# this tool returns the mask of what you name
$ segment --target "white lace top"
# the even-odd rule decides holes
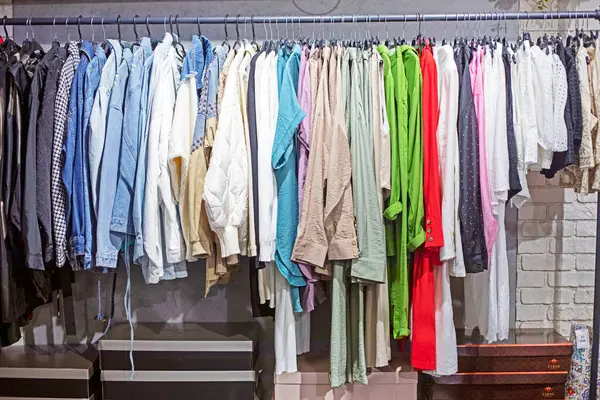
[[[536,113],[534,90],[534,66],[532,52],[529,42],[524,42],[522,46],[517,51],[517,82],[518,82],[516,94],[519,106],[514,108],[519,110],[519,122],[523,146],[523,163],[525,167],[536,164],[538,160],[537,155],[538,129]]]
[[[557,54],[553,54],[553,100],[554,122],[554,141],[552,150],[556,152],[563,152],[568,150],[568,137],[565,119],[565,110],[568,94],[568,87],[565,67]]]

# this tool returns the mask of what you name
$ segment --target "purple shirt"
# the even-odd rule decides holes
[[[304,189],[309,159],[310,135],[311,124],[312,100],[308,56],[308,48],[305,46],[302,51],[300,62],[298,88],[298,101],[306,116],[301,122],[298,133],[299,152],[298,167],[298,195],[299,213],[302,213],[302,205],[304,193]],[[302,304],[304,312],[309,312],[314,309],[315,293],[315,288],[318,279],[317,275],[312,266],[298,262],[298,265],[306,279],[307,283],[302,300]],[[318,297],[322,297],[317,292]]]

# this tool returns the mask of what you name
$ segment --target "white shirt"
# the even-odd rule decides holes
[[[534,68],[534,78],[533,82],[534,94],[534,102],[536,110],[536,121],[538,129],[538,143],[539,147],[538,162],[542,168],[550,168],[553,155],[554,127],[554,121],[553,102],[549,100],[553,98],[553,62],[552,55],[548,54],[537,46],[533,46],[531,50]]]
[[[538,163],[538,151],[537,147],[538,139],[538,128],[535,103],[534,88],[534,66],[532,52],[529,42],[525,41],[521,47],[517,50],[517,70],[518,82],[516,95],[518,96],[519,112],[519,121],[521,132],[523,147],[523,156],[525,167]]]
[[[517,161],[518,159],[517,169],[522,190],[511,199],[511,204],[516,207],[519,208],[528,201],[530,197],[526,175],[527,171],[527,166],[525,162],[525,158],[524,151],[526,146],[524,142],[525,140],[521,126],[521,111],[519,91],[519,70],[516,63],[512,61],[516,55],[510,47],[507,50],[510,56],[511,62],[510,64],[511,72],[511,86],[513,105],[513,125],[517,148]]]
[[[191,224],[183,222],[191,219],[192,210],[190,210],[190,204],[186,204],[186,199],[185,195],[187,188],[188,172],[190,150],[192,142],[197,118],[198,98],[196,91],[196,74],[195,72],[188,75],[181,81],[177,90],[177,97],[168,148],[168,162],[171,186],[175,201],[179,204],[179,215],[182,228]],[[190,261],[196,260],[192,253],[192,247],[189,241],[189,232],[183,232],[187,251],[186,259]]]
[[[553,60],[553,100],[554,122],[554,130],[553,151],[558,152],[564,152],[568,150],[568,137],[565,119],[565,110],[568,94],[568,85],[565,67],[556,53],[552,54]]]
[[[271,157],[275,134],[275,126],[278,110],[277,63],[277,56],[274,51],[268,54],[262,53],[257,60],[255,82],[257,103],[256,107],[257,117],[258,185],[260,194],[258,207],[259,215],[259,260],[263,262],[274,261],[276,235],[277,195],[277,189],[275,177],[271,162]]]
[[[157,48],[154,54],[155,59],[151,79],[151,85],[154,77],[155,88],[150,117],[147,154],[148,160],[144,204],[143,229],[144,247],[147,258],[142,261],[142,269],[147,283],[156,283],[161,279],[173,279],[177,277],[187,277],[185,262],[185,244],[181,233],[180,222],[178,218],[174,199],[172,193],[168,165],[168,146],[174,114],[176,86],[177,79],[176,74],[177,67],[175,57],[175,50],[171,46],[172,38],[169,34]],[[163,256],[163,246],[166,252]],[[166,257],[166,263],[162,260]],[[163,244],[163,233],[165,241]]]

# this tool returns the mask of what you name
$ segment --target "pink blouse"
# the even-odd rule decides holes
[[[493,213],[492,209],[489,186],[487,167],[486,146],[485,123],[484,90],[483,79],[484,65],[483,61],[484,55],[484,51],[482,47],[478,47],[469,66],[478,127],[479,145],[479,162],[480,178],[481,196],[484,224],[484,232],[488,254],[488,258],[491,260],[492,249],[495,242],[498,228],[498,223]]]

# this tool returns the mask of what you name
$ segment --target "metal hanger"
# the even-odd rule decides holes
[[[117,23],[118,39],[119,43],[122,43],[121,27],[120,23],[121,15],[118,15],[117,18]]]
[[[83,15],[79,15],[77,19],[77,28],[78,30],[79,40],[81,43],[82,39],[81,27],[80,22],[82,17],[83,19]]]
[[[149,19],[150,15],[147,15],[146,20],[145,18],[145,23],[148,35],[148,37],[151,37],[151,33],[149,25]]]
[[[136,14],[133,18],[133,28],[136,40],[136,42],[139,42],[139,36],[137,30],[137,28],[136,19],[140,16]]]
[[[90,24],[91,29],[92,33],[92,38],[91,40],[93,44],[95,41],[95,34],[93,22],[95,17],[91,17]]]
[[[3,26],[6,40],[10,40],[10,37],[7,30],[6,23],[7,16],[5,15],[4,14],[3,21]]]
[[[101,21],[101,25],[103,32],[103,39],[105,43],[106,41],[106,32],[104,24],[104,17],[102,17]]]
[[[239,31],[239,19],[241,15],[242,14],[238,14],[236,17],[235,23],[236,35],[236,40],[233,46],[234,50],[239,46],[241,46],[241,43]]]
[[[250,19],[251,20],[252,36],[252,40],[251,44],[255,46],[257,48],[259,47],[257,42],[256,41],[255,26],[254,19],[254,15],[252,15]]]
[[[224,20],[224,24],[225,38],[222,44],[222,46],[227,46],[228,50],[232,49],[231,48],[228,42],[228,35],[227,26],[227,22],[229,15],[230,14],[226,14]]]
[[[177,32],[178,42],[181,40],[179,20],[179,15],[178,13],[175,17],[176,28]]]
[[[200,17],[198,15],[197,20],[197,24],[198,32],[199,36],[202,36],[200,21]]]
[[[68,23],[69,18],[67,17],[66,16],[65,25],[67,33],[67,42],[68,42],[72,41],[70,39],[70,32],[69,28]]]

